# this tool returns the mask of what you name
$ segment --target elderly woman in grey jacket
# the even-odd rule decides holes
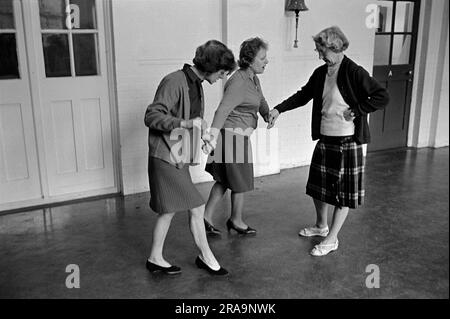
[[[195,262],[198,267],[207,271],[213,275],[227,275],[228,271],[221,267],[209,247],[203,222],[205,202],[193,183],[189,171],[189,166],[194,164],[192,153],[196,154],[201,146],[194,140],[193,128],[196,121],[202,122],[204,110],[204,101],[202,83],[205,80],[211,84],[224,77],[235,68],[236,63],[233,54],[225,45],[218,41],[212,40],[197,48],[193,66],[185,64],[182,70],[175,71],[164,78],[159,85],[153,102],[148,107],[145,114],[145,124],[149,129],[148,142],[149,146],[148,171],[151,198],[150,206],[158,215],[154,228],[151,252],[146,264],[147,269],[151,272],[161,272],[168,275],[180,274],[181,269],[165,260],[163,256],[163,245],[172,219],[176,212],[189,211],[190,229],[200,253]],[[180,144],[178,136],[182,136],[182,151],[186,156],[179,156]]]
[[[316,224],[301,230],[298,235],[307,237],[314,236],[325,237],[322,242],[314,247],[310,253],[314,256],[323,256],[338,249],[339,242],[337,236],[348,214],[350,208],[354,209],[363,204],[365,195],[364,184],[364,171],[365,167],[362,146],[370,141],[370,136],[367,115],[372,112],[382,109],[388,104],[389,98],[388,92],[363,68],[343,54],[350,44],[343,32],[338,27],[334,26],[325,29],[313,37],[318,55],[325,63],[314,71],[308,82],[296,93],[278,105],[271,111],[272,120],[276,120],[279,114],[303,106],[313,99],[312,120],[312,139],[318,141],[312,157],[306,193],[313,198],[316,211]],[[334,207],[334,213],[331,228],[328,228],[327,215],[329,207]]]

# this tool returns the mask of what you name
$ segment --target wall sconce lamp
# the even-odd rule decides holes
[[[309,10],[306,6],[304,0],[288,0],[288,5],[287,3],[286,11],[294,11],[296,15],[296,32],[294,44],[293,48],[298,48],[298,44],[297,33],[298,28],[299,12],[301,11],[305,11]]]

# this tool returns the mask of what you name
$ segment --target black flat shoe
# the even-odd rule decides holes
[[[219,276],[224,276],[229,274],[229,272],[225,269],[221,267],[219,270],[214,270],[209,267],[200,257],[197,257],[195,261],[196,264],[198,268],[203,269],[204,269],[209,273],[212,275]]]
[[[204,220],[205,230],[207,235],[214,236],[221,236],[221,231],[216,228],[212,225],[205,219]]]
[[[231,229],[235,230],[238,234],[247,235],[252,235],[256,234],[256,230],[248,226],[247,227],[246,229],[240,228],[235,225],[231,220],[232,219],[228,219],[226,225],[229,233]]]
[[[146,268],[152,273],[159,272],[169,275],[176,275],[181,273],[181,269],[179,267],[175,266],[167,267],[163,267],[155,264],[147,260],[146,264]]]

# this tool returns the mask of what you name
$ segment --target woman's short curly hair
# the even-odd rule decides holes
[[[235,58],[231,50],[226,47],[222,42],[215,40],[210,40],[197,48],[193,62],[197,69],[205,73],[209,74],[214,73],[220,70],[224,70],[228,72],[233,71],[236,67],[236,63]]]
[[[251,38],[245,41],[241,44],[240,51],[239,59],[238,63],[240,68],[244,69],[248,68],[253,62],[260,49],[264,49],[266,50],[268,49],[268,45],[265,41],[258,37],[254,37],[256,38]]]
[[[336,26],[332,26],[323,30],[313,37],[314,42],[319,46],[326,48],[336,53],[344,52],[349,46],[349,41],[340,28]]]

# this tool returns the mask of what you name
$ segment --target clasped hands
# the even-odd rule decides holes
[[[202,137],[201,138],[204,143],[201,148],[202,148],[203,152],[208,155],[209,154],[215,149],[216,145],[216,139],[213,134],[211,134],[210,129],[207,129],[208,125],[206,121],[200,117],[196,117],[196,118],[188,120],[182,120],[180,123],[180,128],[191,129],[195,127],[200,128],[201,130]]]
[[[274,126],[277,119],[279,115],[279,111],[275,109],[272,109],[269,113],[264,116],[264,119],[266,123],[268,123],[267,129],[271,129]]]
[[[208,155],[216,148],[217,144],[217,134],[213,134],[212,129],[207,129],[203,135],[202,134],[202,139],[204,143],[202,146],[202,151],[207,155]]]
[[[211,128],[207,129],[207,122],[198,116],[197,118],[189,120],[185,120],[181,121],[180,126],[182,128],[193,128],[194,126],[201,127],[202,136],[201,138],[204,143],[201,148],[204,153],[208,155],[216,148],[217,142],[218,132],[213,132],[219,130]],[[278,110],[273,109],[264,116],[264,121],[268,124],[267,129],[271,129],[275,124],[279,114]]]

